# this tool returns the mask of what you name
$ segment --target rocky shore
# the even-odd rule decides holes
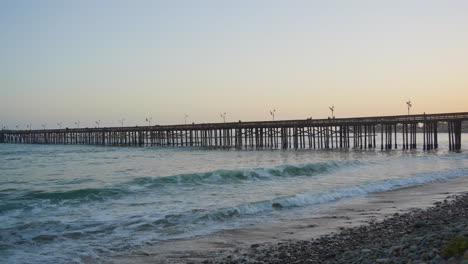
[[[293,241],[274,244],[252,244],[249,249],[241,250],[217,260],[209,261],[203,263],[224,263],[228,264],[245,263],[395,263],[468,264],[468,193],[456,196],[450,196],[442,202],[435,203],[433,207],[423,210],[418,209],[404,214],[396,213],[392,216],[378,222],[374,221],[366,225],[350,228],[343,228],[338,232],[307,241]]]

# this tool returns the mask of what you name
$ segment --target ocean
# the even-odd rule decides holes
[[[313,214],[317,207],[326,204],[338,203],[347,199],[409,186],[468,176],[468,135],[462,134],[462,151],[448,152],[447,134],[439,133],[439,149],[429,151],[400,149],[387,151],[373,150],[227,150],[186,147],[112,147],[108,146],[0,144],[0,263],[81,263],[106,262],[110,256],[175,239],[186,239],[212,234],[218,231],[239,228],[259,223],[283,221],[298,214]]]

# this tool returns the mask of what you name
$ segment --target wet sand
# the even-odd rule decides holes
[[[344,228],[358,226],[372,222],[382,220],[397,213],[405,213],[417,208],[424,209],[430,207],[436,202],[443,201],[449,195],[461,194],[468,190],[468,176],[465,177],[398,189],[391,191],[370,194],[364,197],[348,199],[329,204],[319,206],[309,214],[301,214],[296,217],[287,216],[277,223],[264,223],[233,230],[227,230],[204,236],[193,238],[168,241],[154,245],[150,245],[127,254],[113,257],[111,263],[125,264],[144,263],[185,263],[198,262],[220,258],[229,254],[252,253],[252,245],[260,244],[264,247],[282,242],[289,242],[293,240],[307,240],[338,231]]]

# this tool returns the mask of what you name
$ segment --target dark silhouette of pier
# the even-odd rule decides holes
[[[355,148],[364,149],[379,148],[383,150],[400,148],[405,149],[416,149],[421,142],[423,150],[438,149],[438,129],[441,124],[447,128],[450,150],[459,150],[461,146],[461,135],[462,121],[468,120],[468,112],[454,113],[366,117],[346,118],[310,119],[293,120],[244,122],[213,123],[153,126],[51,129],[33,130],[0,130],[0,143],[60,144],[116,145],[127,146],[194,146],[227,148],[286,149],[290,148],[333,149]],[[418,139],[417,134],[423,137]]]

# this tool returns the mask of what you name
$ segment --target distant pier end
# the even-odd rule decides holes
[[[347,148],[370,149],[379,148],[383,150],[394,149],[414,149],[421,145],[424,150],[438,149],[438,136],[442,128],[448,133],[449,150],[461,150],[461,142],[462,122],[468,120],[468,112],[452,113],[388,116],[344,118],[312,119],[272,121],[191,124],[181,125],[89,128],[28,130],[0,130],[0,143],[60,144],[116,145],[125,146],[194,146],[220,148],[283,149],[293,148],[328,149],[343,149]]]

